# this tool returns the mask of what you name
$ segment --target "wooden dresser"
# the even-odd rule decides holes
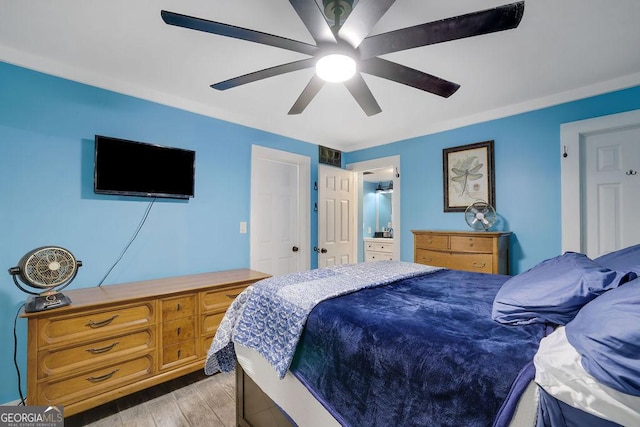
[[[27,404],[40,406],[63,405],[66,417],[120,397],[203,368],[206,355],[216,330],[226,310],[236,296],[249,285],[269,275],[246,269],[233,270],[64,291],[71,300],[71,305],[46,311],[23,314],[28,320]]]
[[[412,230],[414,237],[414,262],[453,269],[498,274],[509,274],[509,241],[511,232],[485,232],[479,231],[475,232],[423,230]]]

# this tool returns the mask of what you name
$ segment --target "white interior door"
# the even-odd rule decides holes
[[[640,242],[640,227],[636,226],[640,208],[640,125],[639,127],[620,129],[589,135],[584,138],[584,163],[585,177],[583,202],[585,207],[584,214],[586,249],[587,255],[593,258]]]
[[[639,188],[640,172],[633,174],[640,169],[638,154],[640,123],[640,110],[626,112],[563,124],[561,128],[561,141],[560,152],[561,156],[562,206],[562,251],[572,251],[583,252],[592,257],[633,244],[640,243],[639,229],[634,228],[634,212],[638,212],[637,197]]]
[[[309,269],[310,261],[310,226],[309,203],[310,159],[303,156],[253,145],[252,152],[250,244],[251,268],[274,276]]]
[[[320,268],[332,265],[353,263],[357,262],[355,222],[357,212],[355,180],[355,173],[347,170],[323,165],[318,165],[318,245],[316,249],[318,253],[318,267]]]

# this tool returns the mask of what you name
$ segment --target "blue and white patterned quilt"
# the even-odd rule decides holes
[[[257,350],[263,357],[273,365],[279,376],[283,378],[291,363],[308,315],[317,304],[325,300],[366,288],[380,286],[404,279],[440,270],[441,268],[397,261],[380,261],[378,262],[342,265],[289,274],[265,279],[245,289],[233,302],[227,311],[219,327],[208,353],[205,365],[205,373],[211,375],[219,371],[229,372],[235,368],[235,354],[233,343],[235,342]]]

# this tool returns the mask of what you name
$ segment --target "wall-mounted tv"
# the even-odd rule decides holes
[[[161,197],[187,199],[194,196],[195,178],[195,151],[97,135],[95,139],[94,179],[94,192],[100,194],[107,194],[152,197]]]

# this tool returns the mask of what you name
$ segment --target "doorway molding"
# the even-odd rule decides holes
[[[640,109],[627,112],[614,114],[583,120],[561,124],[560,141],[561,169],[561,196],[562,252],[571,251],[584,252],[583,229],[583,200],[584,194],[582,174],[582,163],[584,155],[584,143],[588,136],[599,133],[615,131],[638,126],[640,125]]]
[[[368,170],[392,167],[400,176],[400,155],[386,157],[373,159],[366,161],[351,163],[346,165],[346,169],[356,172],[356,183],[358,190],[357,202],[358,214],[358,259],[360,259],[360,255],[364,252],[363,243],[364,230],[362,229],[363,221],[362,213],[363,195],[363,172]],[[394,177],[393,199],[392,200],[394,249],[393,256],[393,260],[400,260],[401,236],[401,212],[400,208],[401,204],[401,176]]]

